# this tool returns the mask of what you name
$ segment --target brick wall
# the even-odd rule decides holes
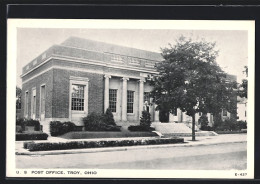
[[[23,84],[22,85],[22,95],[21,99],[22,105],[21,109],[22,117],[24,117],[25,97],[25,93],[28,89],[29,95],[29,105],[28,112],[29,110],[28,116],[29,114],[28,118],[32,117],[31,116],[31,104],[32,92],[32,88],[36,87],[36,118],[39,118],[40,100],[40,86],[43,84],[47,85],[46,86],[46,91],[45,106],[46,104],[45,113],[45,118],[51,118],[52,116],[52,101],[53,81],[53,70],[51,70],[41,75],[36,77],[29,81]]]
[[[73,71],[60,69],[54,69],[54,78],[53,86],[54,84],[53,93],[53,104],[52,102],[53,110],[53,118],[69,118],[69,89],[70,79],[69,81],[70,76],[87,78],[89,79],[88,96],[88,113],[95,112],[101,113],[103,112],[104,98],[104,79],[103,75],[99,74]]]

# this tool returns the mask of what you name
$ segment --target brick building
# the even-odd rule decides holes
[[[149,110],[153,122],[159,122],[159,112],[155,110],[155,104],[151,104],[149,94],[152,88],[145,80],[148,75],[157,73],[154,67],[155,63],[162,60],[162,56],[158,53],[111,44],[73,37],[72,36],[59,45],[54,45],[45,51],[39,56],[23,67],[22,80],[22,113],[25,118],[39,119],[43,125],[48,124],[51,120],[67,121],[71,121],[78,125],[82,125],[81,118],[92,112],[103,113],[108,107],[112,110],[115,119],[118,125],[123,125],[138,124],[142,112],[145,108]],[[180,122],[191,121],[190,117],[178,110],[175,115],[169,114],[168,120],[171,122]],[[208,117],[211,125],[214,122],[212,117],[209,113]],[[196,120],[201,116],[197,113]]]

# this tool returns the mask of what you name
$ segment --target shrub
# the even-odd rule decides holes
[[[238,121],[238,123],[235,118],[232,118],[228,119],[224,120],[226,121],[222,121],[214,122],[213,130],[214,129],[216,131],[240,131],[242,129],[246,129],[247,125],[246,126],[246,122],[242,121]]]
[[[87,148],[94,148],[107,147],[126,146],[147,145],[166,144],[181,143],[185,142],[183,138],[163,138],[159,139],[144,139],[130,140],[132,139],[126,140],[113,140],[93,141],[81,141],[61,142],[54,143],[48,142],[39,143],[34,142],[30,142],[24,143],[24,148],[28,149],[30,151],[37,151],[58,150],[74,149]]]
[[[41,132],[34,132],[30,133],[16,133],[16,141],[32,140],[47,140],[48,136],[48,134]]]
[[[38,120],[28,119],[18,118],[20,119],[16,119],[16,124],[17,126],[21,126],[23,131],[25,130],[25,126],[34,126],[34,130],[36,131],[40,131],[41,127],[40,129],[40,122]]]
[[[140,126],[142,125],[132,126],[134,125],[128,127],[129,132],[130,131],[154,131],[155,129],[156,128],[145,126]]]
[[[103,120],[105,124],[110,125],[116,126],[116,125],[112,111],[108,108],[103,116]]]
[[[245,121],[239,121],[238,120],[237,125],[241,131],[242,128],[243,129],[247,129],[247,122]]]
[[[50,124],[50,132],[51,136],[57,136],[62,135],[68,132],[73,131],[76,125],[74,123],[70,122],[66,122],[62,123],[59,121],[51,121]]]
[[[103,115],[101,114],[97,114],[99,113],[92,112],[92,113],[82,119],[85,127],[85,130],[92,131],[98,131],[98,130],[103,128],[105,126],[103,122]]]
[[[209,129],[208,126],[209,128],[208,123],[209,123],[208,118],[204,113],[199,119],[198,121],[201,126],[201,128],[199,129],[204,130],[208,130]]]
[[[94,112],[85,117],[82,119],[85,127],[86,132],[87,131],[120,131],[120,127],[117,126],[112,123],[112,121],[109,121],[113,124],[109,124],[104,119],[108,118],[107,117],[107,115],[99,114]],[[105,118],[104,117],[105,115]]]
[[[150,127],[151,125],[151,114],[147,111],[142,111],[142,117],[140,119],[140,125],[144,127]]]

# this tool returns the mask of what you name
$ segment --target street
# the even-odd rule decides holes
[[[241,170],[246,169],[247,151],[247,143],[245,142],[230,143],[209,145],[202,145],[187,147],[174,147],[156,148],[140,149],[121,151],[100,152],[92,153],[61,154],[59,155],[16,155],[16,168],[22,168],[64,168],[87,169],[85,168],[100,169],[167,169],[190,170],[227,170],[234,169]]]

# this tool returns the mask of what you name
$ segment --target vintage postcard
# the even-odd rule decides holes
[[[254,100],[255,26],[254,21],[161,20],[132,20],[14,19],[8,19],[7,62],[7,135],[6,177],[105,178],[226,178],[243,179],[254,178]]]

